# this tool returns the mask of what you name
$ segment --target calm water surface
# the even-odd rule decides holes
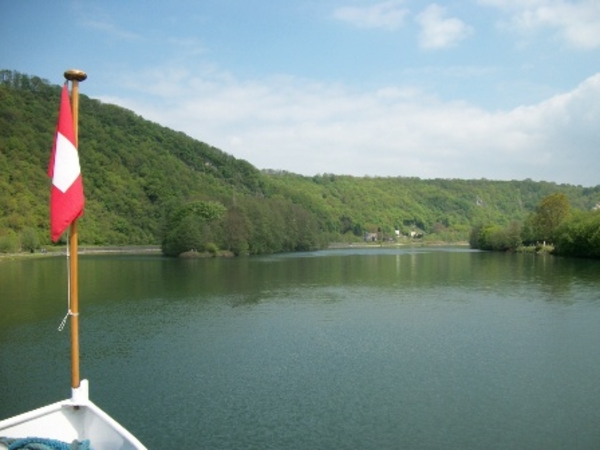
[[[353,249],[234,259],[176,260],[140,255],[81,256],[80,271],[82,377],[90,379],[91,398],[151,448],[274,449],[600,449],[600,262],[538,256],[494,254],[455,248],[406,248],[368,250]],[[56,330],[66,311],[66,262],[59,257],[34,260],[0,261],[0,419],[70,396],[69,332]]]

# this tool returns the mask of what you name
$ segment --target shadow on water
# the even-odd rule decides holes
[[[368,287],[390,289],[427,289],[436,287],[491,290],[500,292],[508,286],[522,286],[536,296],[549,301],[576,301],[577,297],[571,295],[573,286],[600,287],[600,261],[558,258],[544,255],[487,253],[454,248],[412,249],[358,249],[236,258],[190,259],[172,259],[155,256],[129,255],[87,255],[80,257],[80,294],[83,308],[122,302],[132,302],[159,299],[166,302],[191,301],[196,303],[222,301],[235,306],[258,304],[278,297],[281,292],[294,292],[299,288],[350,287]],[[0,316],[0,327],[5,330],[16,324],[61,317],[66,306],[66,285],[67,269],[65,259],[57,258],[3,261],[0,272],[0,307],[4,313]]]

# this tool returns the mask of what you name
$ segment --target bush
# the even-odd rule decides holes
[[[9,230],[8,233],[3,236],[0,236],[0,253],[14,253],[18,252],[19,248],[19,239],[17,235],[11,230]]]
[[[579,212],[573,215],[559,226],[556,232],[556,239],[554,253],[559,255],[570,256],[600,258],[600,211],[592,211],[590,212]]]
[[[471,248],[476,248],[484,250],[501,251],[516,251],[522,245],[521,232],[521,224],[518,222],[513,222],[507,227],[502,227],[498,225],[475,226],[471,231],[469,242]]]
[[[22,231],[20,240],[21,242],[21,249],[24,251],[28,251],[32,253],[39,248],[40,240],[37,231],[30,227],[26,228]]]
[[[217,256],[219,251],[219,249],[217,245],[211,242],[205,245],[205,251],[209,253],[213,256]]]

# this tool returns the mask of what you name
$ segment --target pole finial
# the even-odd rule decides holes
[[[64,76],[66,80],[72,81],[76,81],[80,82],[83,81],[87,78],[87,74],[83,71],[75,69],[71,69],[64,72]]]

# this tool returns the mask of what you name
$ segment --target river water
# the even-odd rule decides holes
[[[600,449],[600,262],[532,255],[488,253],[458,248],[401,248],[395,249],[350,249],[244,258],[179,260],[145,255],[85,255],[80,257],[81,374],[90,381],[90,395],[93,401],[119,421],[150,448],[247,449]],[[56,330],[66,311],[66,261],[61,257],[0,261],[0,419],[70,396],[69,332]]]

